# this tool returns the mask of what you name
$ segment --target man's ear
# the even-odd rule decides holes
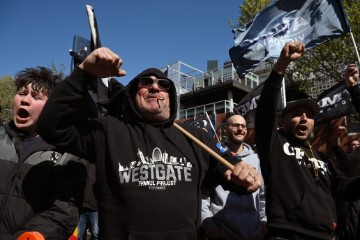
[[[283,128],[285,124],[285,122],[284,118],[279,118],[278,123],[279,128]]]

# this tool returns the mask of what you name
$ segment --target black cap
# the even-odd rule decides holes
[[[301,106],[305,106],[309,108],[313,112],[314,116],[318,114],[320,110],[320,108],[317,102],[310,98],[303,98],[305,99],[300,99],[292,101],[286,103],[286,107],[282,110],[282,115],[281,113],[282,118],[284,116],[295,108]]]

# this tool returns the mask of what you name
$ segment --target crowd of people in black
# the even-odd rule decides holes
[[[108,88],[107,99],[100,104],[107,112],[100,114],[89,114],[83,108],[91,106],[88,89],[88,85],[101,78],[125,76],[126,72],[122,68],[122,59],[108,48],[97,48],[61,82],[55,73],[45,67],[29,68],[19,72],[15,77],[17,90],[13,100],[13,119],[7,124],[0,126],[0,239],[30,239],[29,234],[35,239],[68,239],[77,227],[83,234],[87,215],[97,219],[92,226],[93,239],[147,239],[151,240],[228,239],[349,239],[359,239],[360,183],[356,142],[352,151],[343,155],[341,166],[337,166],[327,155],[314,149],[310,141],[315,125],[314,118],[319,112],[319,105],[310,98],[297,99],[287,103],[281,114],[277,115],[277,105],[283,78],[290,63],[300,58],[304,53],[304,45],[299,42],[290,42],[285,44],[279,57],[265,83],[257,106],[255,122],[256,152],[246,143],[247,125],[243,116],[235,115],[228,118],[225,125],[226,141],[220,144],[204,130],[186,124],[174,124],[178,107],[175,83],[157,68],[148,68],[137,75],[125,86],[118,84]],[[359,71],[354,64],[348,64],[344,78],[353,103],[359,113],[360,103]],[[189,134],[199,140],[206,148],[191,139]],[[179,130],[178,125],[182,127],[189,135]]]

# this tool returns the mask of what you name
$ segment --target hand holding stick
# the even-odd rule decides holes
[[[191,134],[176,123],[173,125],[184,134],[196,143],[206,151],[213,157],[222,164],[229,169],[225,172],[224,176],[226,179],[246,188],[248,192],[253,192],[260,188],[262,184],[262,178],[259,172],[252,166],[244,161],[242,161],[234,166],[226,160]]]

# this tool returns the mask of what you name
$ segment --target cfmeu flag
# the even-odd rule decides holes
[[[234,113],[242,116],[245,118],[249,128],[253,128],[254,125],[255,113],[257,107],[257,103],[261,94],[262,89],[264,84],[264,82],[263,82],[250,92],[244,97],[241,100],[236,106],[233,110]]]
[[[340,0],[279,0],[265,8],[254,17],[252,21],[243,27],[234,29],[235,46],[229,49],[230,57],[236,69],[238,75],[242,78],[245,74],[265,60],[272,58],[278,58],[285,43],[291,41],[298,41],[304,44],[306,50],[317,46],[325,42],[350,31],[350,28]]]
[[[348,92],[344,81],[341,81],[332,87],[324,91],[317,99],[320,109],[319,113],[315,119],[316,123],[320,123],[340,117],[348,115],[355,112],[353,106],[351,102],[351,97],[349,92]]]
[[[236,114],[243,116],[246,120],[249,129],[250,128],[254,128],[255,115],[258,101],[259,99],[265,82],[263,82],[255,88],[244,97],[241,100],[234,108],[233,111]],[[279,97],[278,106],[278,113],[283,108],[282,99],[284,97],[282,94],[280,99]]]

